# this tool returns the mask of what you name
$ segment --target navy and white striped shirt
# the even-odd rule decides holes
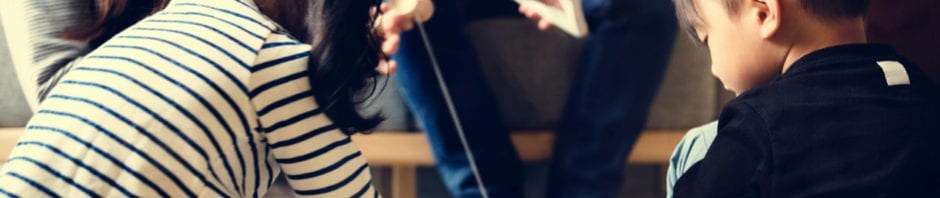
[[[316,105],[307,76],[307,55],[311,47],[277,31],[278,27],[260,13],[251,0],[174,0],[166,9],[142,21],[112,39],[77,63],[60,81],[40,106],[7,162],[0,170],[0,193],[10,196],[93,197],[125,196],[134,197],[257,197],[263,195],[281,170],[285,171],[290,184],[298,195],[334,197],[368,197],[379,196],[372,184],[368,165],[348,136],[338,130]]]

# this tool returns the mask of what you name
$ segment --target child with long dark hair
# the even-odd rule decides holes
[[[298,195],[337,197],[366,197],[379,195],[372,186],[368,165],[348,136],[354,132],[370,130],[380,120],[375,116],[364,116],[357,112],[357,101],[382,58],[377,36],[373,35],[374,18],[369,12],[380,2],[335,0],[313,1],[295,1],[293,7],[274,8],[258,7],[269,3],[247,0],[161,0],[145,3],[122,0],[99,0],[94,6],[96,20],[67,36],[87,42],[88,53],[65,70],[48,92],[0,174],[0,193],[12,196],[43,196],[214,197],[258,197],[263,195],[281,169]],[[291,24],[296,38],[261,13],[259,9],[278,9],[293,8],[306,25]]]

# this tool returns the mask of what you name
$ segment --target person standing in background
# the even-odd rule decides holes
[[[646,123],[649,107],[663,77],[672,49],[677,27],[672,5],[669,0],[585,0],[583,5],[591,33],[583,50],[557,134],[547,194],[552,197],[613,197],[621,187],[626,158]],[[509,131],[501,121],[494,97],[483,76],[475,52],[463,28],[467,22],[485,16],[506,16],[518,11],[513,3],[508,1],[435,1],[435,16],[424,25],[455,106],[486,191],[490,197],[523,197],[523,184],[522,165],[509,138]],[[401,34],[401,49],[394,58],[400,66],[396,78],[401,86],[403,96],[428,136],[440,175],[451,194],[457,197],[478,197],[482,196],[440,90],[419,33],[412,31]]]
[[[581,0],[590,33],[583,50],[557,135],[549,177],[548,196],[553,197],[613,197],[618,193],[622,183],[623,172],[627,157],[639,135],[645,127],[649,108],[662,80],[670,58],[678,26],[672,2],[668,0]],[[527,8],[522,7],[518,10],[529,18],[538,21],[540,29],[547,29],[552,24]],[[541,0],[548,5],[558,5],[557,0]]]
[[[461,124],[485,188],[488,197],[523,197],[523,176],[522,164],[510,140],[509,130],[501,120],[495,97],[487,83],[473,46],[463,27],[470,21],[490,17],[511,16],[515,14],[515,5],[511,1],[499,0],[434,0],[435,13],[424,25],[442,74]],[[428,139],[437,164],[436,168],[449,192],[456,197],[483,197],[459,137],[458,133],[433,70],[428,53],[418,31],[407,31],[400,35],[401,45],[393,59],[399,66],[395,78],[399,85],[403,99],[423,129]],[[397,40],[392,36],[389,40]]]

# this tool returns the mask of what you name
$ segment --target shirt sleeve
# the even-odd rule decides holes
[[[274,34],[259,51],[259,57],[252,69],[250,95],[258,113],[263,138],[277,163],[284,172],[290,185],[298,196],[339,197],[365,197],[378,196],[373,186],[370,170],[359,150],[351,141],[350,137],[338,129],[317,105],[312,94],[308,77],[307,62],[310,46],[292,40],[288,36]]]
[[[692,129],[686,133],[674,150],[670,158],[670,161],[667,172],[667,197],[673,197],[673,188],[679,178],[695,164],[699,162],[704,158],[716,135],[718,123],[719,122],[715,121]]]
[[[674,196],[679,198],[684,197],[753,197],[758,196],[767,189],[764,177],[767,177],[767,170],[772,162],[770,158],[770,140],[765,122],[757,112],[749,105],[738,102],[732,102],[725,108],[719,121],[718,133],[701,162],[693,165],[677,182],[674,189]]]

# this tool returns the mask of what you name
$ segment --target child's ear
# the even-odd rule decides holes
[[[752,0],[754,5],[759,25],[760,25],[761,35],[764,38],[770,38],[774,36],[778,31],[781,25],[780,18],[781,20],[780,0]]]

